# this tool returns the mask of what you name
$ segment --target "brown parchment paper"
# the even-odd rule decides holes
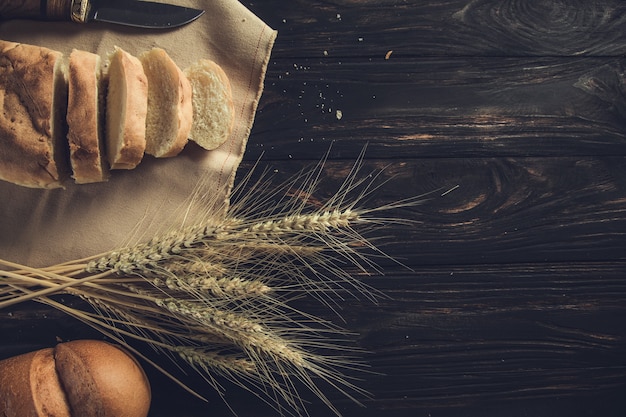
[[[21,20],[0,22],[0,39],[49,47],[67,55],[75,48],[99,53],[104,59],[116,45],[136,55],[155,46],[165,49],[183,70],[198,59],[210,58],[223,67],[231,81],[236,112],[235,127],[228,141],[215,151],[208,152],[190,144],[175,158],[157,159],[147,156],[136,169],[129,171],[113,171],[109,182],[99,184],[79,185],[68,182],[65,189],[51,190],[28,189],[0,181],[0,258],[32,266],[45,266],[94,255],[114,249],[131,241],[147,240],[152,234],[161,232],[172,222],[198,184],[202,183],[202,192],[212,194],[217,200],[228,201],[234,180],[234,176],[243,155],[263,86],[264,77],[272,47],[277,33],[236,0],[168,0],[173,4],[203,9],[207,12],[196,21],[181,28],[164,31],[148,30],[98,23],[83,25],[66,22],[36,22]]]

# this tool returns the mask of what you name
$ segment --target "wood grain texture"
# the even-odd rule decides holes
[[[389,236],[387,251],[410,266],[433,264],[504,264],[512,262],[597,261],[626,258],[626,213],[624,209],[626,190],[626,157],[579,158],[441,158],[388,160],[367,159],[362,170],[364,176],[382,170],[377,182],[386,182],[365,204],[374,207],[441,189],[459,188],[441,198],[437,193],[417,207],[390,212],[388,217],[412,220],[413,225],[388,226],[377,237]],[[322,175],[319,199],[329,198],[338,189],[351,168],[351,160],[329,161]],[[275,180],[278,184],[295,175],[304,165],[299,161],[268,163],[268,170],[276,169]],[[252,165],[245,164],[241,172]]]
[[[412,273],[394,273],[391,277],[375,279],[376,287],[388,288],[387,292],[391,299],[382,301],[367,317],[377,316],[375,329],[366,320],[356,317],[356,322],[364,325],[362,343],[377,353],[372,365],[389,376],[382,378],[380,386],[384,407],[397,408],[399,404],[408,402],[419,408],[456,405],[467,406],[485,401],[525,401],[554,396],[569,397],[580,395],[592,396],[603,390],[618,388],[626,375],[623,360],[619,357],[626,343],[619,323],[624,317],[624,283],[621,277],[622,264],[605,265],[595,270],[603,273],[602,280],[583,263],[549,264],[542,263],[473,268],[468,265],[419,269]],[[603,317],[607,320],[600,326],[588,322],[590,316]]]
[[[362,409],[331,389],[324,390],[346,417],[516,416],[622,417],[626,412],[626,96],[624,82],[626,3],[616,0],[435,0],[271,0],[243,3],[279,32],[252,134],[238,176],[239,182],[257,160],[272,173],[277,184],[319,161],[327,152],[329,157],[316,198],[322,200],[334,194],[365,145],[364,175],[384,168],[376,184],[386,181],[365,203],[375,207],[440,189],[458,188],[443,197],[437,194],[417,207],[391,211],[388,216],[411,220],[411,225],[391,225],[369,236],[404,267],[384,257],[376,259],[383,272],[357,276],[388,296],[375,303],[348,297],[341,303],[343,322],[316,303],[299,300],[298,308],[335,320],[355,333],[354,344],[371,352],[364,356],[373,373],[360,376],[359,384],[373,393]],[[0,312],[0,358],[71,339],[93,336],[91,330],[37,304]],[[230,415],[220,398],[208,390],[209,404],[194,399],[148,367],[155,394],[151,417]],[[277,415],[244,391],[228,386],[227,398],[241,416],[268,417]],[[311,416],[327,416],[329,411],[309,396]],[[202,383],[190,375],[191,385]]]
[[[267,158],[298,159],[319,153],[334,140],[334,150],[342,155],[355,157],[363,146],[369,143],[373,153],[390,157],[552,156],[593,155],[626,155],[626,117],[623,63],[621,59],[579,58],[440,58],[402,59],[393,56],[389,59],[363,60],[310,59],[274,60],[270,65],[266,89],[246,157],[255,159],[262,151]]]
[[[0,5],[0,20],[22,17],[27,18],[36,18],[41,17],[41,0],[8,0],[2,2]]]
[[[529,2],[521,0],[439,0],[431,1],[409,0],[339,0],[295,1],[271,0],[262,3],[244,2],[279,32],[285,41],[276,45],[275,57],[322,57],[325,52],[334,57],[383,57],[390,49],[394,55],[411,56],[621,56],[626,49],[623,30],[626,7],[620,0],[541,0]]]
[[[373,353],[366,355],[372,374],[361,375],[361,384],[375,395],[363,410],[330,390],[329,395],[349,415],[371,416],[384,415],[400,416],[417,415],[486,415],[498,415],[497,411],[535,410],[540,415],[567,411],[572,415],[585,415],[580,411],[608,409],[607,416],[617,415],[603,400],[610,400],[612,407],[624,403],[617,397],[626,376],[626,362],[623,355],[626,345],[622,324],[626,317],[626,283],[623,278],[624,262],[589,263],[585,262],[550,263],[541,262],[503,265],[456,265],[416,268],[412,271],[402,268],[386,268],[387,276],[373,275],[362,279],[388,296],[375,303],[347,297],[340,310],[345,326],[360,334],[355,338],[358,346]],[[58,312],[32,309],[15,311],[11,317],[2,316],[2,320],[22,329],[21,336],[4,327],[16,350],[39,347],[56,336],[65,340],[90,333],[79,324],[68,322]],[[151,380],[155,382],[154,416],[168,416],[174,410],[185,416],[205,415],[207,404],[188,397],[150,369]],[[244,391],[229,389],[228,395],[235,408],[256,416],[273,416],[271,412],[250,399]],[[209,391],[210,409],[217,415],[226,415],[226,408]],[[298,307],[333,318],[316,303],[300,303]],[[326,415],[323,407],[313,402],[311,415]],[[192,375],[187,380],[199,386],[202,382]]]

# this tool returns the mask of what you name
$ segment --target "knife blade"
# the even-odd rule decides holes
[[[144,28],[161,29],[175,28],[189,23],[200,17],[205,11],[171,4],[134,0],[5,0],[0,3],[0,20],[23,18],[28,19],[72,21],[79,23],[104,22]]]

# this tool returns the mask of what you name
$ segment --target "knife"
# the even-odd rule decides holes
[[[2,0],[0,4],[0,20],[21,18],[30,19],[71,21],[79,23],[104,22],[144,28],[165,29],[178,27],[194,21],[202,15],[205,11],[170,4],[147,1],[129,0]]]

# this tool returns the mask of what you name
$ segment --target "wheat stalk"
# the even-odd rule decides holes
[[[369,256],[386,256],[362,235],[370,229],[403,220],[378,216],[382,212],[422,203],[422,196],[382,207],[366,208],[362,202],[377,189],[372,186],[375,174],[359,178],[360,158],[334,196],[322,203],[313,199],[324,163],[284,185],[280,194],[272,191],[273,182],[262,179],[252,184],[253,192],[240,195],[238,201],[221,214],[210,197],[198,192],[192,204],[208,206],[206,212],[192,221],[188,218],[144,242],[135,243],[101,255],[43,268],[34,268],[0,260],[0,310],[30,299],[56,308],[97,329],[104,335],[124,345],[193,393],[201,396],[134,346],[132,341],[148,344],[167,357],[178,358],[200,373],[211,386],[224,396],[219,377],[224,378],[255,393],[282,414],[307,414],[294,381],[301,382],[336,414],[341,415],[317,384],[323,381],[356,401],[355,395],[365,395],[341,370],[361,369],[358,361],[351,361],[344,353],[343,341],[347,332],[327,321],[291,307],[291,299],[313,295],[333,310],[338,296],[346,290],[376,299],[376,292],[347,272],[350,265],[368,273],[377,268]],[[70,307],[50,298],[52,294],[71,294],[87,302],[92,308]],[[337,352],[338,357],[329,356],[319,351]]]

